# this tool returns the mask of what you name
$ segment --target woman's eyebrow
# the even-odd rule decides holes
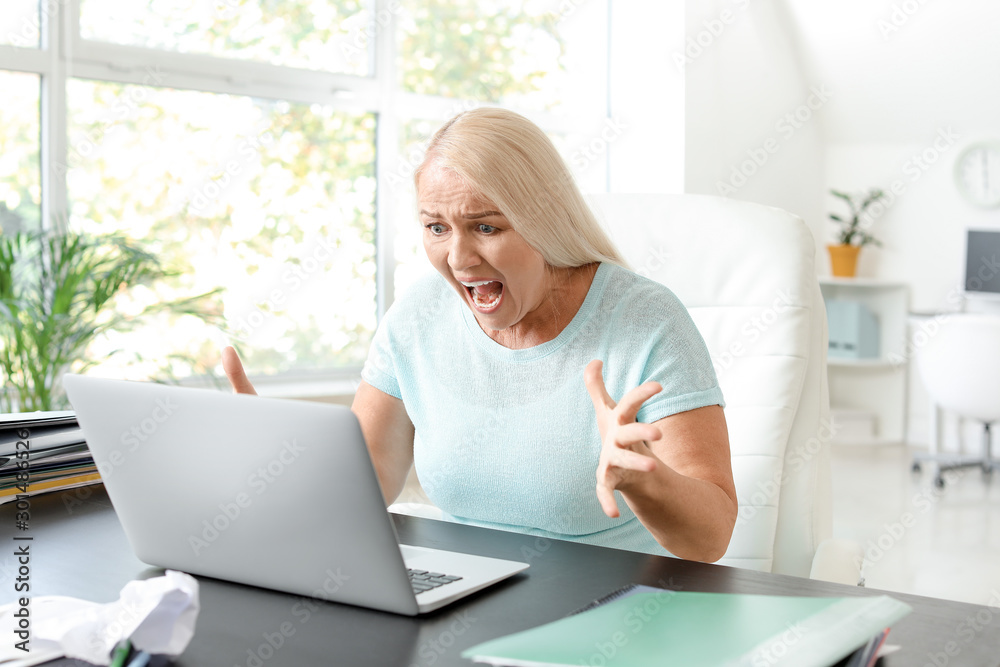
[[[468,220],[473,220],[490,217],[498,216],[502,216],[502,213],[492,210],[489,210],[481,212],[463,214],[461,218]],[[438,218],[442,217],[438,213],[421,209],[419,211],[419,215],[425,216],[431,218]]]
[[[473,220],[483,218],[497,216],[502,216],[501,212],[490,210],[478,213],[474,213],[464,214],[462,217],[465,219]]]

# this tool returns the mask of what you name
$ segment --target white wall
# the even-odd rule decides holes
[[[946,4],[921,0],[842,0],[838,3],[816,3],[811,0],[775,0],[786,6],[808,70],[840,91],[831,101],[826,120],[826,187],[859,192],[876,186],[888,191],[895,182],[901,193],[870,230],[886,244],[881,248],[866,248],[861,259],[860,275],[911,283],[914,310],[939,310],[961,277],[964,228],[971,226],[1000,226],[1000,211],[983,211],[962,200],[954,184],[953,170],[956,158],[972,142],[1000,137],[1000,42],[996,37],[1000,22],[1000,4],[989,0],[952,0]],[[823,211],[843,209],[824,191]],[[827,222],[824,237],[831,238],[835,228]]]
[[[674,1],[658,3],[638,2],[613,2],[611,6],[610,37],[610,80],[609,84],[610,114],[613,122],[623,128],[609,147],[609,181],[607,191],[615,193],[680,193],[684,191],[684,158],[685,96],[683,71],[671,65],[670,54],[684,43],[684,2]]]
[[[883,243],[882,247],[866,247],[861,254],[859,275],[907,282],[911,287],[911,308],[917,311],[956,310],[956,291],[962,280],[965,228],[972,226],[1000,226],[1000,212],[976,208],[964,200],[955,187],[953,174],[955,158],[975,136],[953,124],[944,125],[939,129],[928,123],[925,142],[889,144],[863,143],[838,143],[827,147],[827,186],[850,191],[862,191],[877,186],[888,192],[895,183],[900,194],[888,194],[892,198],[884,213],[869,228]],[[828,210],[844,210],[832,196],[826,202]],[[949,148],[943,139],[949,133],[956,138]],[[827,237],[832,238],[833,226],[828,224]]]
[[[827,121],[826,180],[824,189],[862,191],[876,186],[888,191],[895,185],[898,193],[870,229],[884,244],[879,248],[866,247],[861,256],[859,275],[909,283],[912,309],[919,312],[952,311],[960,307],[959,292],[963,268],[964,234],[965,227],[1000,227],[1000,211],[975,208],[961,197],[954,183],[955,160],[973,142],[1000,137],[1000,44],[995,37],[1000,21],[1000,4],[983,0],[955,0],[947,4],[890,1],[848,0],[836,6],[802,0],[784,0],[790,8],[809,69],[846,92],[831,102]],[[914,366],[910,368],[909,442],[928,443],[929,399]],[[958,446],[957,430],[949,418],[943,433],[948,449]],[[911,324],[911,346],[923,339],[919,320]],[[824,211],[843,210],[827,193],[823,203]],[[978,449],[978,439],[966,438],[967,448]],[[827,223],[824,238],[831,239],[835,228]]]
[[[821,191],[824,185],[823,115],[829,94],[836,94],[827,82],[807,75],[801,66],[794,32],[782,7],[774,2],[749,2],[742,0],[687,1],[685,61],[686,119],[685,191],[693,193],[724,195],[783,208],[802,217],[817,236],[822,227]]]
[[[964,235],[966,227],[1000,227],[1000,212],[976,208],[962,198],[954,185],[953,171],[955,159],[972,139],[980,136],[951,126],[951,134],[959,135],[952,146],[942,150],[948,130],[928,127],[926,142],[901,144],[845,143],[831,145],[827,151],[827,177],[829,187],[859,192],[875,186],[888,190],[895,184],[900,192],[870,228],[882,242],[882,247],[865,247],[860,258],[859,275],[909,283],[911,291],[911,310],[924,313],[951,312],[963,307],[960,290],[963,272]],[[915,368],[911,366],[908,438],[913,443],[929,443],[929,399]],[[919,344],[930,329],[921,327],[922,319],[911,323],[909,349],[919,353]],[[957,442],[954,429],[950,426],[944,429],[945,445],[953,449]],[[829,197],[828,205],[831,211],[839,208],[833,197]],[[981,309],[980,303],[964,304],[970,309]],[[968,445],[974,449],[979,445],[973,438]]]
[[[826,215],[841,208],[828,190],[862,191],[874,187],[901,192],[871,229],[885,246],[864,249],[859,275],[910,283],[913,310],[955,309],[955,288],[960,282],[965,227],[1000,227],[1000,211],[979,210],[964,201],[953,184],[954,159],[972,142],[1000,138],[1000,4],[992,0],[842,0],[834,4],[806,0],[686,0],[686,22],[690,59],[685,66],[685,191],[719,195],[719,183],[732,184],[756,165],[746,161],[772,138],[779,147],[729,196],[779,206],[804,217],[822,247],[836,231]],[[927,442],[927,397],[915,373],[911,373],[910,436],[912,442]],[[811,87],[824,87],[830,98],[793,132],[776,124],[806,101]],[[820,252],[817,265],[823,274],[830,272],[825,251]]]

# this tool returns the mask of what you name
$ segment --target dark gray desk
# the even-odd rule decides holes
[[[401,516],[394,517],[401,542],[529,561],[532,568],[514,579],[430,615],[416,619],[335,604],[200,577],[202,606],[195,638],[176,664],[185,666],[260,667],[322,665],[423,666],[472,665],[460,657],[462,649],[485,640],[555,620],[625,584],[635,582],[682,590],[747,593],[844,596],[873,594],[877,591],[627,552]],[[142,564],[132,554],[117,519],[101,486],[89,492],[70,491],[32,499],[32,578],[34,595],[62,594],[103,602],[117,599],[120,588],[132,579],[158,575],[160,571]],[[910,595],[891,594],[913,606],[915,612],[894,626],[889,640],[904,648],[883,662],[892,667],[933,665],[939,667],[1000,665],[1000,610]],[[13,523],[10,505],[0,508],[3,530]],[[10,562],[0,555],[0,567]]]

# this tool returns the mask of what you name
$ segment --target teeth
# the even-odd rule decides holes
[[[497,295],[496,297],[487,302],[483,302],[480,298],[480,295],[477,293],[473,293],[473,299],[477,306],[484,309],[488,309],[492,308],[498,304],[503,293]]]
[[[482,309],[489,310],[498,305],[503,295],[503,285],[500,281],[492,280],[484,280],[482,281],[458,281],[465,287],[470,290],[470,294],[476,306]],[[482,286],[494,284],[495,283],[501,286],[500,292],[491,297],[479,293],[475,288]]]

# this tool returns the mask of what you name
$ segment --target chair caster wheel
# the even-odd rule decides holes
[[[942,490],[945,486],[945,481],[942,476],[937,476],[934,481],[936,487]]]

